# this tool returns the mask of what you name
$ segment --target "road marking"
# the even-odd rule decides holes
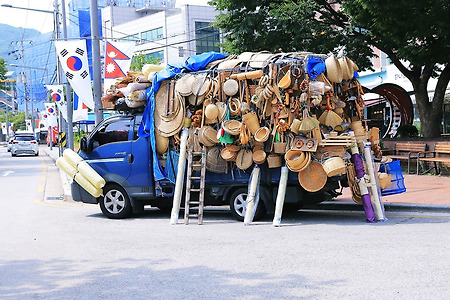
[[[37,192],[41,193],[42,192],[44,191],[44,185],[38,185]]]
[[[14,171],[6,171],[2,173],[2,176],[5,177],[9,175],[10,174],[14,173]]]
[[[71,207],[59,205],[49,204],[42,201],[38,199],[35,199],[34,202],[41,205],[46,206],[57,208],[71,208]]]
[[[43,181],[45,181],[45,177],[46,178],[44,174],[43,177],[42,175],[40,179]]]

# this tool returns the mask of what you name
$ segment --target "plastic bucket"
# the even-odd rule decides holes
[[[386,187],[385,189],[381,190],[381,196],[385,196],[402,193],[406,191],[406,188],[404,184],[404,178],[402,174],[402,171],[399,160],[395,161],[392,161],[392,162],[380,165],[380,167],[379,172],[383,172],[387,173],[391,175],[391,182],[390,186]]]

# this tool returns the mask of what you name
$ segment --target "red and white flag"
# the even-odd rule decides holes
[[[49,124],[48,126],[48,117],[47,112],[48,111],[44,110],[40,112],[41,116],[41,124],[45,125],[44,126],[44,128],[48,128]]]
[[[52,99],[54,100],[60,112],[61,112],[64,119],[67,120],[67,101],[65,100],[64,93],[63,85],[47,85],[46,87],[50,94]]]
[[[73,122],[83,121],[84,120],[88,120],[88,109],[86,105],[84,104],[82,99],[80,99],[78,95],[74,92],[73,95]]]
[[[117,78],[126,77],[126,74],[129,70],[133,53],[134,52],[135,44],[134,42],[113,42],[107,41],[106,44],[105,62],[104,69],[104,89],[106,94],[106,90],[110,88],[110,86],[114,84]]]
[[[55,104],[53,103],[44,103],[46,109],[47,119],[47,125],[53,127],[58,125],[56,113]]]
[[[91,85],[91,81],[88,62],[86,46],[86,40],[77,40],[75,41],[55,41],[56,50],[61,64],[65,73],[65,75],[73,89],[80,97],[89,108],[94,109],[94,103]]]
[[[31,124],[31,119],[27,119],[25,120],[26,124],[26,131],[33,131]]]

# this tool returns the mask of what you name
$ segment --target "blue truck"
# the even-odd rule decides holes
[[[149,137],[138,137],[138,129],[142,119],[142,113],[136,114],[124,114],[114,115],[100,122],[88,136],[82,138],[78,154],[96,171],[105,179],[106,184],[103,190],[103,195],[97,198],[93,197],[74,181],[71,187],[73,200],[86,203],[99,204],[102,212],[107,218],[120,219],[128,217],[132,214],[138,214],[143,213],[145,204],[164,210],[171,211],[175,184],[169,180],[154,180],[152,164],[153,157]],[[245,171],[235,168],[225,174],[219,173],[207,172],[205,186],[205,205],[215,206],[222,205],[229,205],[232,215],[238,220],[243,221],[245,214],[246,199],[252,167]],[[288,183],[285,201],[285,209],[293,209],[298,210],[302,205],[320,202],[337,196],[340,188],[339,178],[331,177],[321,191],[313,193],[307,192],[300,186],[297,173],[289,171]],[[281,168],[269,168],[266,163],[261,165],[260,200],[254,219],[262,218],[266,213],[274,213],[275,203],[281,171]]]

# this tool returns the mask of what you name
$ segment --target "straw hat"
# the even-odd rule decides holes
[[[218,65],[217,69],[219,70],[230,69],[234,68],[243,61],[239,60],[240,59],[229,59],[231,60],[226,60],[218,64]]]
[[[328,79],[333,83],[340,83],[343,79],[342,69],[341,68],[339,62],[334,55],[329,56],[325,61],[325,63],[327,74]]]
[[[237,93],[239,89],[239,85],[237,81],[233,79],[227,79],[223,85],[223,89],[224,93],[228,96],[233,96]]]
[[[201,96],[205,95],[208,90],[209,90],[210,86],[212,83],[211,79],[205,74],[196,74],[198,75],[193,75],[194,79],[191,84],[191,88],[192,94]]]
[[[313,161],[303,170],[298,174],[298,179],[301,186],[307,191],[312,192],[316,192],[322,189],[325,185],[327,181],[327,175],[322,166],[319,162]]]
[[[188,97],[189,104],[195,106],[195,105],[199,105],[203,103],[204,97],[203,95],[190,94]]]
[[[169,138],[167,137],[163,137],[160,132],[159,130],[155,129],[155,135],[156,149],[157,153],[162,154],[166,152],[168,148],[169,144]]]
[[[262,150],[257,150],[253,152],[253,157],[252,155],[253,161],[257,164],[261,164],[265,162],[266,158],[266,152]]]
[[[245,170],[247,169],[252,165],[253,161],[253,154],[251,150],[247,149],[241,149],[238,153],[236,159],[236,165],[238,169]]]
[[[185,113],[185,109],[184,98],[177,95],[174,100],[174,112],[170,115],[166,113],[167,99],[167,94],[166,89],[164,84],[162,84],[157,92],[155,96],[155,103],[154,120],[155,128],[160,131],[161,136],[165,137],[169,137],[179,132],[183,126],[184,122]]]
[[[254,135],[254,137],[255,141],[260,142],[264,142],[268,140],[270,133],[270,131],[268,127],[261,127],[257,129]]]
[[[224,121],[223,125],[223,129],[228,133],[232,135],[239,135],[240,133],[242,123],[236,120],[231,119],[229,120]]]
[[[175,90],[183,96],[188,96],[192,94],[192,84],[195,78],[192,74],[186,74],[186,75],[182,77],[176,81]]]
[[[265,67],[270,60],[273,56],[273,54],[267,51],[261,51],[263,52],[259,52],[252,56],[249,65],[253,68],[260,68],[258,69]]]
[[[163,81],[160,86],[155,96],[155,108],[154,112],[158,117],[165,121],[169,122],[176,118],[182,108],[180,104],[182,103],[176,99],[174,99],[173,104],[172,111],[170,111],[169,107],[167,91],[166,86],[167,88],[167,81]],[[174,97],[177,98],[177,96]]]
[[[349,59],[345,56],[338,59],[342,71],[343,77],[343,79],[349,80],[353,78],[353,67]]]
[[[253,52],[245,52],[241,53],[238,57],[238,59],[242,62],[246,62],[250,61],[254,54],[255,56],[255,53]]]
[[[204,126],[199,129],[198,134],[199,142],[203,144],[208,147],[210,147],[220,142],[217,138],[217,131],[210,126]]]

